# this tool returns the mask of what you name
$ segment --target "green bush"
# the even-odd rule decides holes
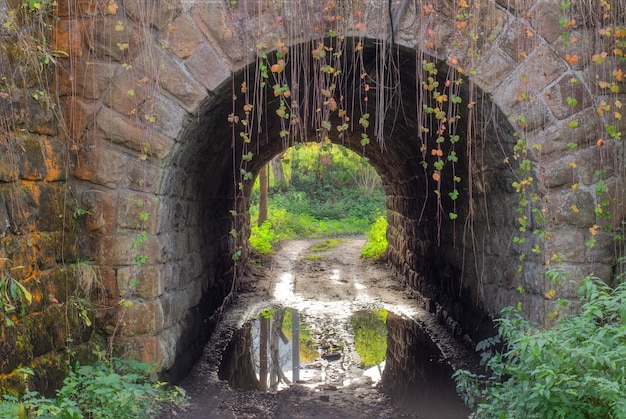
[[[91,418],[103,418],[128,419],[156,417],[163,406],[181,404],[185,399],[185,391],[177,387],[167,388],[164,384],[153,379],[153,367],[144,363],[114,358],[111,362],[98,362],[89,366],[75,366],[64,381],[64,386],[58,390],[56,399],[45,398],[34,392],[27,392],[21,400],[6,394],[0,404],[0,417],[20,419],[25,418],[59,418],[68,419]]]
[[[386,237],[387,221],[385,216],[379,216],[374,222],[367,233],[367,241],[361,252],[361,256],[364,258],[374,259],[382,257],[386,252],[388,244]]]
[[[459,392],[481,418],[626,418],[626,283],[621,283],[614,289],[594,278],[586,278],[579,292],[584,303],[579,314],[565,319],[551,329],[540,329],[530,324],[516,309],[506,308],[497,321],[499,332],[505,344],[504,349],[495,353],[487,362],[488,376],[479,376],[466,371],[458,371],[455,375]]]

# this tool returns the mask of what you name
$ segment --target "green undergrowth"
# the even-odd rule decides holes
[[[250,244],[260,253],[264,254],[271,253],[274,245],[281,240],[303,238],[313,238],[364,234],[369,228],[367,221],[359,218],[348,218],[337,220],[319,220],[309,215],[291,213],[283,209],[270,208],[268,220],[261,226],[256,225],[256,214],[251,210],[251,218],[253,225],[251,229]]]
[[[488,375],[478,375],[462,370],[455,373],[459,393],[480,418],[626,418],[626,283],[621,283],[613,289],[595,278],[586,278],[578,293],[583,303],[579,314],[564,319],[553,328],[545,329],[533,325],[514,308],[506,308],[497,321],[499,336],[480,343],[477,348],[486,351],[486,368]],[[504,342],[503,349],[495,350],[500,339]]]
[[[64,419],[99,418],[133,419],[140,418],[155,418],[164,407],[181,405],[186,399],[184,390],[178,387],[170,387],[165,383],[157,381],[154,371],[154,366],[136,361],[131,361],[114,358],[109,362],[100,361],[92,365],[86,366],[76,365],[65,379],[63,387],[57,391],[56,398],[46,398],[36,392],[28,391],[20,398],[8,395],[4,395],[0,404],[0,417],[9,419],[38,418],[60,418]],[[29,374],[29,370],[23,370],[24,374]]]
[[[388,243],[386,237],[387,221],[385,216],[379,216],[374,222],[367,233],[367,241],[361,253],[361,257],[368,259],[378,259],[383,257],[386,253]]]

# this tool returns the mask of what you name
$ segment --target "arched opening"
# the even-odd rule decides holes
[[[509,241],[516,228],[515,216],[508,209],[515,207],[518,196],[510,186],[514,174],[506,160],[515,145],[514,130],[486,95],[477,97],[466,79],[455,91],[464,106],[459,106],[455,133],[459,140],[454,146],[438,143],[436,130],[425,129],[420,116],[426,105],[419,100],[424,82],[445,84],[448,67],[443,61],[436,64],[430,81],[418,79],[418,66],[423,65],[415,50],[399,48],[397,54],[396,89],[380,110],[374,100],[367,103],[368,113],[385,113],[384,143],[363,146],[359,135],[329,136],[330,140],[365,156],[381,177],[386,197],[390,264],[410,287],[419,292],[418,302],[441,318],[455,334],[471,341],[479,338],[492,328],[489,317],[495,313],[508,292],[514,292],[512,268],[498,260],[510,256]],[[244,147],[228,119],[237,112],[233,105],[233,96],[251,69],[244,68],[205,101],[197,118],[189,123],[173,152],[162,187],[159,233],[169,244],[164,265],[168,300],[164,305],[187,304],[189,309],[184,316],[170,318],[165,326],[179,336],[168,355],[174,379],[187,371],[213,329],[224,304],[234,289],[239,261],[245,261],[248,254],[250,181],[241,186],[240,169]],[[260,168],[286,148],[281,136],[281,120],[267,117],[258,136],[245,146],[254,156],[245,166],[246,172],[256,175]],[[363,43],[363,66],[375,74],[380,63],[375,39]],[[432,167],[441,156],[455,156],[454,170],[440,171],[440,179],[433,178]],[[350,112],[362,106],[355,91],[356,100]],[[274,112],[273,99],[268,99],[268,112]],[[362,71],[358,67],[343,71]],[[234,248],[240,252],[233,258]]]

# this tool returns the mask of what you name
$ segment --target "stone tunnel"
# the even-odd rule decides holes
[[[245,119],[243,82],[251,89],[261,83],[257,64],[262,53],[274,60],[278,45],[299,56],[299,64],[286,81],[294,95],[308,87],[307,76],[316,63],[310,58],[320,43],[343,49],[342,71],[355,83],[345,85],[347,115],[363,115],[364,98],[368,93],[367,113],[372,115],[371,144],[363,146],[355,116],[348,135],[327,137],[366,157],[382,179],[386,196],[390,269],[415,292],[417,302],[436,314],[459,337],[473,343],[491,332],[491,320],[505,306],[520,304],[528,318],[546,325],[559,303],[548,292],[555,287],[543,273],[557,263],[576,280],[590,274],[611,280],[618,261],[612,234],[596,231],[601,224],[619,232],[623,213],[623,144],[607,138],[604,127],[621,123],[597,112],[598,103],[608,98],[595,82],[623,64],[608,60],[600,66],[589,58],[573,61],[572,48],[599,52],[604,42],[582,4],[567,11],[567,18],[578,22],[569,28],[579,43],[573,47],[562,42],[563,9],[553,1],[426,1],[339,1],[347,30],[339,37],[316,31],[316,20],[321,20],[331,2],[162,0],[72,1],[58,1],[51,40],[52,49],[68,53],[57,58],[53,87],[66,123],[61,131],[32,129],[31,145],[39,161],[25,155],[17,164],[41,165],[40,173],[51,173],[50,154],[63,155],[69,163],[63,177],[25,175],[25,169],[3,171],[2,183],[43,189],[67,187],[77,208],[83,211],[73,246],[68,245],[66,260],[90,260],[99,268],[111,306],[126,300],[115,344],[128,355],[156,364],[169,379],[180,379],[199,356],[225,304],[231,297],[248,255],[250,181],[240,186],[240,167],[253,174],[293,142],[285,141],[283,119],[266,118],[248,145],[240,140],[240,129],[232,121]],[[454,172],[432,177],[437,147],[436,122],[425,124],[425,83],[447,84],[452,74],[463,79],[454,92],[459,99],[458,122],[448,124],[461,141],[443,145],[445,156],[453,150],[459,159]],[[528,228],[519,229],[526,210],[520,210],[520,163],[527,159],[536,213],[528,209]],[[558,297],[575,301],[577,282],[558,283]],[[319,131],[303,122],[299,141],[320,141]],[[597,208],[608,196],[611,217],[599,221]],[[280,100],[270,94],[263,105],[273,114]],[[473,31],[463,31],[463,12],[471,13]],[[459,199],[446,199],[451,184],[458,184]],[[299,104],[312,109],[320,105],[314,95]],[[425,62],[433,62],[431,82],[423,75]],[[369,74],[371,90],[358,82],[363,72]],[[15,213],[5,193],[7,220]],[[44,208],[43,193],[30,206]],[[54,270],[53,262],[32,271]],[[241,159],[248,150],[255,156],[248,162]],[[56,223],[47,230],[64,230]]]

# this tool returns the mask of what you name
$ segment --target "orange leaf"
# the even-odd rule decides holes
[[[433,180],[438,181],[436,182],[440,181],[441,178],[439,172],[437,171],[432,174],[432,176]]]
[[[566,54],[566,59],[569,64],[572,65],[576,63],[578,61],[579,57],[578,55],[572,55]]]

